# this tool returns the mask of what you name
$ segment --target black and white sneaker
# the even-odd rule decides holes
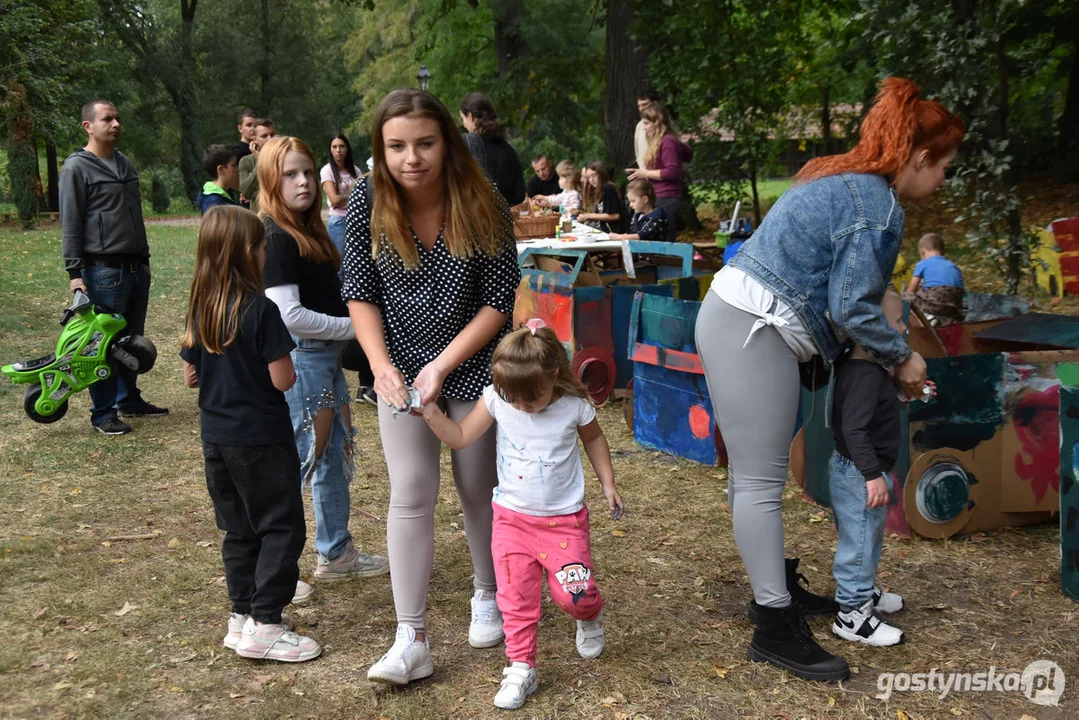
[[[117,436],[126,434],[132,431],[132,427],[115,416],[113,416],[100,423],[93,425],[94,429],[105,435],[112,436]]]
[[[377,396],[372,386],[361,385],[358,389],[357,394],[357,400],[359,401],[366,402],[376,407],[378,406],[378,401]]]
[[[874,615],[873,599],[871,598],[858,608],[849,608],[842,606],[836,615],[832,627],[833,634],[844,639],[876,647],[886,647],[903,643],[905,639],[903,631],[885,623]]]
[[[873,592],[873,602],[875,610],[884,613],[893,613],[898,612],[904,609],[905,605],[904,599],[900,595],[884,591],[879,582],[875,582]]]
[[[159,407],[147,402],[145,402],[140,405],[133,408],[128,408],[118,409],[119,415],[126,418],[155,417],[167,416],[169,413],[169,409]]]

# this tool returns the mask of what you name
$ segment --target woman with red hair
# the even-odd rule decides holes
[[[925,200],[941,185],[966,130],[963,122],[937,102],[921,100],[919,87],[907,79],[887,78],[862,125],[859,143],[848,153],[814,159],[799,172],[796,185],[783,195],[729,265],[717,274],[697,316],[696,339],[716,417],[730,453],[729,500],[736,541],[754,592],[750,615],[758,621],[749,649],[750,659],[771,663],[809,680],[841,680],[851,674],[845,659],[830,654],[815,641],[804,616],[836,612],[833,600],[810,593],[799,584],[798,559],[785,559],[781,506],[798,407],[800,362],[835,360],[848,337],[866,350],[875,362],[894,372],[897,383],[911,396],[919,396],[926,378],[926,363],[888,323],[879,306],[901,246],[904,203]]]

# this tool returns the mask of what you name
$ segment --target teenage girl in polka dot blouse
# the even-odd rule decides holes
[[[439,492],[441,443],[419,415],[395,414],[392,409],[409,405],[409,384],[419,391],[423,403],[441,402],[453,420],[465,418],[491,381],[490,358],[496,344],[509,331],[520,274],[509,211],[470,153],[445,106],[432,95],[418,90],[399,90],[389,94],[376,110],[373,131],[373,208],[363,187],[352,193],[348,207],[343,291],[355,331],[374,371],[381,437],[391,485],[387,535],[394,599],[399,626],[393,647],[368,671],[370,680],[401,685],[434,673],[425,623],[426,598],[434,554],[434,506]],[[493,647],[503,642],[502,621],[495,602],[495,575],[491,556],[492,492],[497,482],[494,428],[472,446],[452,453],[454,479],[465,516],[465,529],[473,565],[475,590],[468,641],[475,647]]]

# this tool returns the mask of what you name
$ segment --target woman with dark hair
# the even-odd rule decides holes
[[[491,356],[499,340],[509,331],[520,274],[511,219],[505,204],[467,148],[447,108],[431,94],[417,90],[395,90],[384,99],[375,112],[372,139],[374,165],[368,190],[353,193],[349,202],[343,291],[357,336],[374,370],[381,438],[390,481],[387,541],[398,626],[394,645],[367,673],[371,681],[400,685],[432,675],[433,665],[426,630],[427,595],[434,557],[434,510],[439,488],[441,443],[420,415],[409,414],[409,408],[437,401],[456,422],[468,415],[491,380]],[[494,647],[503,641],[502,619],[495,600],[496,582],[491,550],[492,492],[498,481],[493,427],[471,446],[451,452],[453,474],[464,515],[464,526],[472,561],[474,592],[468,643],[479,648]]]
[[[585,224],[607,233],[619,233],[624,231],[626,224],[622,200],[615,185],[610,180],[608,168],[604,162],[597,160],[588,164],[582,172],[582,207],[587,211],[577,213],[577,219]]]
[[[627,169],[628,180],[646,179],[651,182],[655,190],[658,208],[664,210],[669,220],[668,241],[675,242],[677,230],[683,226],[682,218],[688,213],[684,175],[684,165],[692,161],[693,151],[679,136],[667,108],[658,103],[652,103],[640,111],[649,147],[644,156],[644,167]]]
[[[754,593],[750,614],[758,623],[748,650],[751,659],[776,665],[806,679],[840,680],[851,674],[847,662],[818,646],[805,620],[805,614],[831,614],[839,611],[832,599],[810,594],[801,584],[797,558],[785,559],[781,506],[799,401],[799,363],[835,361],[845,338],[851,338],[880,365],[893,373],[898,386],[910,397],[920,397],[926,377],[926,363],[889,324],[880,307],[901,245],[904,215],[901,203],[924,201],[939,187],[966,131],[963,122],[937,102],[921,100],[919,88],[907,79],[887,78],[862,125],[859,143],[848,153],[812,159],[727,266],[716,275],[696,321],[696,341],[717,420],[730,454],[729,499],[736,542]]]
[[[331,239],[342,256],[344,251],[346,209],[349,196],[357,180],[363,175],[354,164],[352,148],[347,138],[341,133],[332,138],[329,144],[329,162],[320,169],[320,181],[326,196],[329,214],[327,230]]]
[[[474,92],[465,96],[459,107],[461,121],[467,131],[464,140],[469,149],[499,190],[509,205],[517,205],[525,199],[525,186],[521,164],[517,153],[505,139],[505,131],[489,98],[482,93]]]

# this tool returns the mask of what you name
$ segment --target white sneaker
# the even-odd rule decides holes
[[[605,646],[605,636],[602,624],[602,612],[592,621],[582,620],[577,620],[576,644],[578,652],[581,657],[589,659],[598,657],[602,652]]]
[[[416,640],[416,632],[411,626],[400,624],[397,629],[395,642],[386,654],[370,668],[367,676],[370,681],[396,685],[405,685],[412,681],[428,677],[433,674],[433,663],[427,638],[422,642]]]
[[[313,594],[314,590],[313,586],[301,580],[297,580],[294,596],[291,601],[291,604],[300,604],[310,599]]]
[[[836,636],[850,641],[857,642],[876,647],[886,647],[903,643],[905,639],[904,634],[901,630],[883,622],[873,614],[873,599],[869,598],[861,607],[849,609],[842,606],[836,615],[832,627],[832,631]]]
[[[504,638],[503,621],[501,613],[496,603],[494,591],[476,590],[471,602],[471,620],[469,630],[469,644],[476,648],[488,648],[496,646],[503,642]]]
[[[500,688],[494,699],[494,706],[503,709],[518,709],[524,705],[527,697],[537,691],[539,684],[537,671],[526,663],[515,662],[503,669],[503,677]]]
[[[904,599],[900,595],[884,591],[879,582],[875,582],[873,594],[874,609],[881,612],[888,613],[893,613],[898,612],[904,609],[905,605]]]
[[[231,613],[228,622],[228,631],[223,641],[223,646],[231,650],[235,650],[241,639],[244,625],[249,617],[249,615]],[[281,618],[281,624],[285,626],[290,630],[294,627],[292,620],[288,615],[282,613]]]
[[[257,624],[253,617],[248,617],[244,624],[241,640],[236,647],[235,652],[242,657],[261,660],[272,660],[284,662],[302,662],[314,659],[321,654],[321,646],[311,638],[297,634],[289,629],[285,624]]]

